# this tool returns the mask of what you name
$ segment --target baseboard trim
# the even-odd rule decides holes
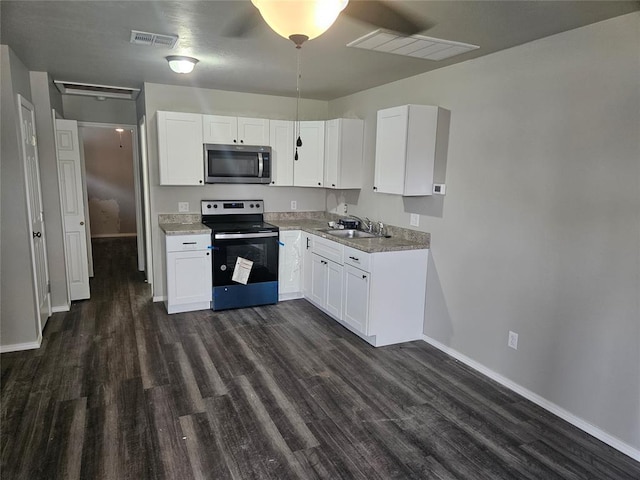
[[[461,353],[423,334],[423,340],[434,347],[497,382],[541,407],[566,421],[624,454],[637,461],[640,461],[640,450],[637,449],[606,432],[550,401],[512,381]]]
[[[304,298],[303,294],[300,292],[296,292],[292,293],[283,293],[279,294],[279,301],[285,301]]]
[[[64,304],[66,305],[53,306],[52,309],[52,313],[55,313],[66,312],[70,311],[70,304]]]
[[[6,345],[0,345],[0,353],[5,353],[21,351],[28,350],[36,349],[40,348],[41,342],[41,335],[38,341]]]

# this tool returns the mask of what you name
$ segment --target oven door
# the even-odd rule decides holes
[[[213,235],[213,295],[212,306],[213,310],[219,310],[277,303],[278,299],[278,257],[279,253],[278,232],[263,232],[259,233],[221,233]],[[232,280],[233,274],[238,258],[249,260],[253,263],[246,285]]]

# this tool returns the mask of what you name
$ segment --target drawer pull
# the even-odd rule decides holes
[[[196,242],[182,242],[183,245],[195,245],[198,243]]]
[[[368,277],[366,275],[362,275],[362,278],[365,279]]]
[[[355,261],[359,261],[359,258],[351,256],[349,256],[349,258]]]

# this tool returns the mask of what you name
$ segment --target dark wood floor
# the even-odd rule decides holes
[[[135,270],[135,243],[129,240],[95,241],[96,278],[92,281],[92,300],[74,303],[70,312],[51,317],[40,350],[2,355],[1,449],[2,479],[311,479],[315,478],[400,479],[559,479],[640,479],[639,464],[420,341],[375,350],[302,300],[243,310],[167,315],[162,304],[153,304],[140,274]]]

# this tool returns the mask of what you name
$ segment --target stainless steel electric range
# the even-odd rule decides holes
[[[263,200],[202,200],[201,205],[202,223],[211,229],[213,255],[212,270],[212,298],[211,309],[216,310],[239,308],[278,303],[278,279],[279,227],[263,222],[264,204]]]

